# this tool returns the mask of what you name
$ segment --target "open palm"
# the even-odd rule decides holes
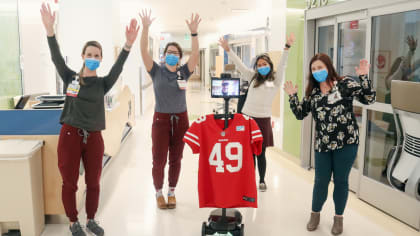
[[[287,37],[287,44],[291,46],[293,45],[296,40],[295,34],[293,33],[292,33],[288,36]]]
[[[129,26],[126,26],[126,39],[128,46],[132,46],[135,41],[137,37],[140,28],[141,27],[137,25],[138,23],[136,19],[132,19]]]
[[[228,52],[229,50],[229,45],[227,40],[222,37],[219,39],[219,44],[224,50]]]
[[[285,92],[289,95],[293,95],[297,93],[298,92],[298,88],[297,84],[295,87],[291,81],[287,81],[284,85],[284,88],[283,88]]]
[[[52,12],[49,4],[42,3],[41,10],[40,9],[43,24],[49,35],[52,34],[54,34],[54,25],[56,16],[55,12]]]
[[[150,26],[156,18],[151,19],[151,10],[147,11],[148,10],[144,9],[143,8],[142,13],[139,14],[139,15],[141,19],[143,27],[147,28],[150,27]]]
[[[198,31],[198,27],[201,21],[201,19],[199,15],[197,14],[196,13],[194,17],[194,14],[192,14],[189,22],[187,19],[186,22],[189,28],[191,33],[197,33]]]
[[[359,67],[355,67],[356,73],[358,76],[367,75],[369,72],[370,65],[366,59],[362,59],[361,61],[360,59]]]

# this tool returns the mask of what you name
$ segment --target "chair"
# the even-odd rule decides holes
[[[394,147],[391,154],[392,156],[388,164],[387,173],[388,180],[392,187],[396,188],[404,192],[410,196],[420,201],[420,102],[420,83],[404,81],[394,80],[391,85],[391,102],[393,109],[397,132],[397,146]]]

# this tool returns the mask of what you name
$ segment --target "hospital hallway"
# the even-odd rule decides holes
[[[176,190],[177,206],[176,210],[159,210],[156,205],[154,188],[152,182],[151,126],[153,113],[152,105],[141,118],[136,120],[136,125],[118,153],[117,158],[113,158],[105,168],[102,177],[99,211],[96,218],[105,229],[106,235],[113,236],[119,235],[128,236],[169,236],[173,235],[186,236],[193,236],[200,235],[202,224],[208,217],[211,209],[199,209],[198,204],[197,177],[198,173],[198,155],[193,155],[189,146],[185,146],[180,179]],[[258,193],[258,209],[240,209],[245,227],[245,234],[251,236],[261,235],[268,236],[314,236],[331,235],[331,228],[333,221],[334,209],[332,195],[333,183],[330,184],[330,194],[321,215],[321,222],[319,228],[313,232],[307,232],[306,225],[310,215],[314,170],[308,171],[300,167],[296,157],[289,157],[272,147],[267,153],[268,165],[266,182],[268,187],[267,191]],[[414,229],[357,198],[354,193],[350,193],[349,199],[344,218],[344,229],[343,236],[368,236],[372,235],[391,236],[418,236],[419,232]],[[208,91],[189,88],[187,98],[190,119],[190,123],[201,115],[211,113],[217,102],[221,103],[222,99],[211,99]],[[70,235],[67,224],[47,224],[42,236]],[[86,214],[83,206],[79,206],[81,224],[85,224]],[[167,178],[165,178],[164,192],[165,196],[167,192]]]

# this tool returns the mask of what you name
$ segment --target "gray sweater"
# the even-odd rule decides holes
[[[104,77],[84,77],[84,85],[80,85],[80,90],[77,97],[66,96],[64,108],[60,120],[60,124],[64,123],[71,126],[89,131],[99,131],[105,129],[105,115],[104,96],[113,86],[119,77],[129,53],[129,52],[123,49],[108,75]],[[54,63],[59,74],[64,83],[64,93],[66,93],[68,87],[76,77],[76,72],[68,68],[62,56],[55,36],[48,37],[48,42],[51,53],[53,63]]]

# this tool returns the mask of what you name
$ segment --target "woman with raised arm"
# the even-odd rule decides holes
[[[141,37],[141,55],[146,69],[152,78],[155,97],[155,111],[153,119],[152,132],[152,145],[153,165],[152,172],[154,185],[156,192],[157,207],[161,209],[174,209],[176,206],[175,189],[179,178],[184,147],[183,137],[189,126],[189,122],[187,110],[186,97],[187,81],[198,63],[199,57],[198,27],[201,20],[198,14],[192,15],[189,21],[185,20],[190,30],[192,41],[192,52],[187,64],[181,65],[180,61],[183,56],[183,51],[179,44],[175,42],[171,42],[167,44],[164,50],[165,62],[161,64],[156,63],[148,52],[148,41],[149,29],[154,19],[151,18],[151,11],[143,10],[140,15],[143,26]],[[169,151],[169,172],[168,177],[169,181],[168,202],[166,202],[162,192],[164,180],[164,172],[168,157]]]
[[[315,122],[315,179],[312,202],[312,213],[307,228],[308,232],[316,230],[320,221],[320,213],[328,195],[328,186],[333,174],[334,188],[333,198],[335,205],[334,223],[331,231],[334,236],[343,233],[343,216],[348,196],[348,178],[352,167],[357,155],[359,140],[359,131],[353,108],[353,102],[354,98],[367,105],[372,104],[376,101],[376,93],[373,89],[371,81],[368,77],[369,65],[367,60],[361,60],[359,67],[355,68],[360,80],[356,80],[351,77],[340,77],[334,68],[330,58],[325,54],[317,54],[311,60],[309,66],[308,84],[306,90],[306,94],[300,103],[297,94],[298,88],[289,81],[285,83],[284,90],[290,97],[290,106],[297,119],[302,121],[310,112]]]
[[[52,59],[57,71],[64,83],[64,89],[66,96],[64,107],[60,120],[62,126],[59,138],[58,149],[58,166],[63,180],[62,193],[62,199],[66,214],[70,221],[70,230],[73,236],[86,236],[78,220],[78,213],[76,205],[76,194],[79,174],[80,160],[82,160],[85,168],[86,196],[87,229],[94,234],[100,236],[104,235],[104,230],[94,219],[98,208],[103,155],[104,151],[104,143],[101,133],[105,128],[105,117],[104,96],[112,87],[118,79],[131,48],[138,34],[139,28],[135,19],[131,20],[130,25],[126,27],[126,42],[117,60],[108,75],[99,78],[96,71],[102,60],[102,46],[96,41],[90,41],[86,43],[82,50],[81,56],[84,62],[80,71],[76,72],[68,68],[61,53],[55,36],[54,25],[56,14],[52,12],[49,5],[44,3],[41,9],[42,20],[47,33],[47,37]]]
[[[249,82],[249,86],[247,96],[242,111],[242,113],[251,117],[256,121],[261,130],[263,137],[263,148],[261,154],[257,156],[254,156],[254,164],[258,163],[259,181],[259,189],[263,192],[267,190],[267,185],[265,181],[266,169],[266,148],[274,145],[273,135],[271,123],[272,105],[275,96],[279,90],[283,80],[284,74],[287,64],[289,50],[295,40],[293,32],[288,38],[278,66],[276,71],[274,71],[272,60],[268,54],[264,54],[257,56],[253,69],[248,68],[242,61],[230,48],[228,43],[229,42],[222,38],[219,41],[220,46],[227,52],[229,57],[238,69],[241,74],[241,79]]]

